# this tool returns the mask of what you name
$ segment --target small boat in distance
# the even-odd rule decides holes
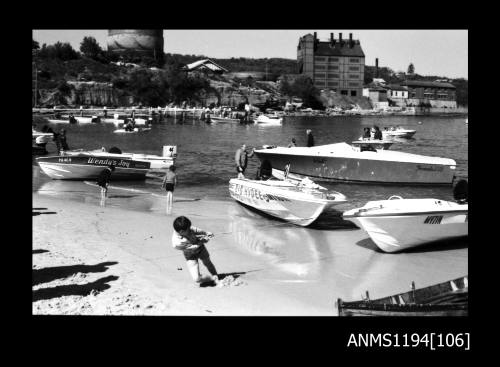
[[[285,220],[293,224],[301,226],[307,226],[316,220],[326,209],[346,201],[346,197],[338,192],[332,191],[328,191],[310,180],[303,180],[297,184],[287,180],[280,180],[271,178],[267,180],[253,180],[232,178],[229,182],[229,188],[230,196],[237,201],[243,204],[254,208],[272,216]]]
[[[467,181],[461,180],[455,187],[455,198],[458,198],[457,202],[453,202],[435,199],[403,199],[398,196],[392,196],[388,200],[370,201],[360,208],[349,210],[343,213],[343,218],[350,220],[359,225],[365,230],[376,245],[385,252],[396,252],[439,241],[453,239],[468,236],[468,222]]]
[[[468,316],[468,275],[455,279],[423,288],[417,289],[412,281],[411,291],[395,294],[387,297],[370,300],[368,291],[366,291],[366,298],[359,301],[346,302],[339,297],[336,302],[338,312],[338,316]]]
[[[229,123],[240,123],[240,119],[224,117],[220,117],[210,116],[210,118],[211,122],[224,123],[224,122]]]
[[[413,136],[416,132],[416,130],[404,129],[400,127],[396,127],[398,128],[391,128],[387,129],[387,128],[382,131],[382,135],[384,139],[392,138],[396,137],[399,138],[412,138]]]
[[[281,125],[283,120],[283,118],[277,115],[269,115],[261,114],[263,115],[259,115],[254,121],[257,123],[262,124],[277,125]]]
[[[122,134],[130,134],[142,132],[146,132],[151,130],[151,128],[138,128],[136,127],[131,131],[124,129],[117,129],[113,131],[113,133]]]

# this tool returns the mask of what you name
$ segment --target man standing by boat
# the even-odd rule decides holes
[[[246,151],[246,144],[242,144],[242,146],[236,151],[235,158],[236,167],[238,174],[238,178],[241,179],[245,178],[244,173],[246,169],[248,161],[248,157],[253,157],[254,153],[254,149],[253,148],[250,154]]]
[[[314,145],[314,138],[310,129],[308,129],[306,130],[307,136],[307,147],[313,147]]]
[[[102,170],[98,177],[97,182],[98,186],[102,187],[101,188],[101,200],[100,205],[103,206],[105,205],[105,200],[107,196],[108,187],[110,178],[112,173],[115,169],[114,165],[110,165]]]

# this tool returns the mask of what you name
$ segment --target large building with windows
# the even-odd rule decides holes
[[[309,76],[313,81],[314,85],[319,89],[326,89],[331,90],[343,95],[354,96],[362,96],[364,79],[365,56],[360,44],[360,40],[353,40],[351,32],[348,39],[343,39],[340,32],[337,40],[331,32],[329,41],[319,41],[316,31],[314,35],[308,34],[300,38],[297,50],[298,71],[300,74]]]

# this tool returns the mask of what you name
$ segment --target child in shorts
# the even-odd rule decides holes
[[[164,178],[162,185],[162,187],[167,191],[166,198],[167,203],[166,208],[166,213],[169,214],[171,213],[173,200],[173,193],[174,189],[177,184],[177,177],[175,172],[176,168],[174,165],[171,165],[167,171]]]
[[[173,223],[174,230],[172,236],[172,246],[176,249],[183,251],[184,257],[185,257],[188,269],[193,279],[198,285],[202,283],[203,279],[200,272],[198,260],[201,260],[212,276],[211,278],[214,282],[218,282],[218,276],[215,267],[211,261],[210,256],[204,244],[211,238],[213,238],[213,233],[205,231],[191,225],[191,221],[186,216],[180,216],[175,219]]]

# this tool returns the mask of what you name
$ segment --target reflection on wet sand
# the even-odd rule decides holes
[[[315,239],[306,228],[298,227],[288,223],[264,218],[257,215],[243,206],[236,204],[229,208],[232,219],[230,229],[237,245],[248,250],[253,254],[259,256],[274,267],[279,269],[288,275],[292,275],[302,279],[312,280],[316,278],[320,265],[319,260],[321,256]],[[265,227],[265,231],[258,230]]]

